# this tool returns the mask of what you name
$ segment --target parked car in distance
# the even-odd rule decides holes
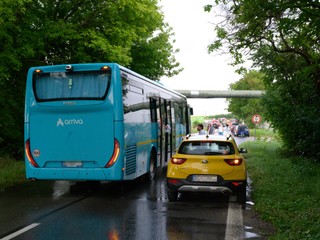
[[[238,125],[234,134],[235,136],[242,137],[248,137],[250,136],[249,129],[246,125]]]
[[[245,159],[243,158],[242,153],[247,153],[247,150],[243,148],[238,149],[238,147],[231,135],[227,136],[211,135],[188,135],[181,143],[176,154],[172,156],[167,169],[167,194],[169,201],[174,201],[178,200],[178,193],[189,192],[210,192],[226,194],[235,194],[238,202],[242,204],[246,203],[246,188],[247,180]]]

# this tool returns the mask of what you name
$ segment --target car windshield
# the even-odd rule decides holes
[[[181,144],[179,148],[178,153],[182,154],[199,155],[227,155],[234,154],[235,150],[232,143],[228,142],[220,141],[186,141]]]

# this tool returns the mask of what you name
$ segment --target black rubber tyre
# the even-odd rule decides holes
[[[237,192],[236,198],[237,196],[237,202],[241,204],[245,204],[246,202],[246,186],[242,188]]]
[[[153,150],[150,155],[150,163],[148,175],[148,179],[151,181],[153,181],[155,179],[156,175],[157,166],[156,165],[157,159],[156,152]]]
[[[169,201],[172,202],[177,201],[178,196],[178,192],[177,191],[173,191],[173,190],[167,188],[167,196]]]

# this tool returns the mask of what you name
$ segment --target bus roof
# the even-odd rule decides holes
[[[188,99],[184,95],[176,91],[171,89],[160,82],[158,81],[152,80],[141,75],[140,74],[133,71],[127,68],[120,65],[119,64],[119,68],[124,71],[136,76],[154,85],[163,89],[171,92],[177,95],[186,99]]]

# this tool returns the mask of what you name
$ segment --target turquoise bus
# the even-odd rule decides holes
[[[87,64],[58,65],[31,67],[28,72],[26,86],[24,129],[26,174],[27,179],[52,180],[92,180],[105,181],[132,180],[143,175],[148,175],[150,179],[154,178],[157,168],[165,166],[180,142],[182,137],[190,132],[190,116],[192,109],[188,106],[186,97],[130,70],[115,63],[91,63]]]

